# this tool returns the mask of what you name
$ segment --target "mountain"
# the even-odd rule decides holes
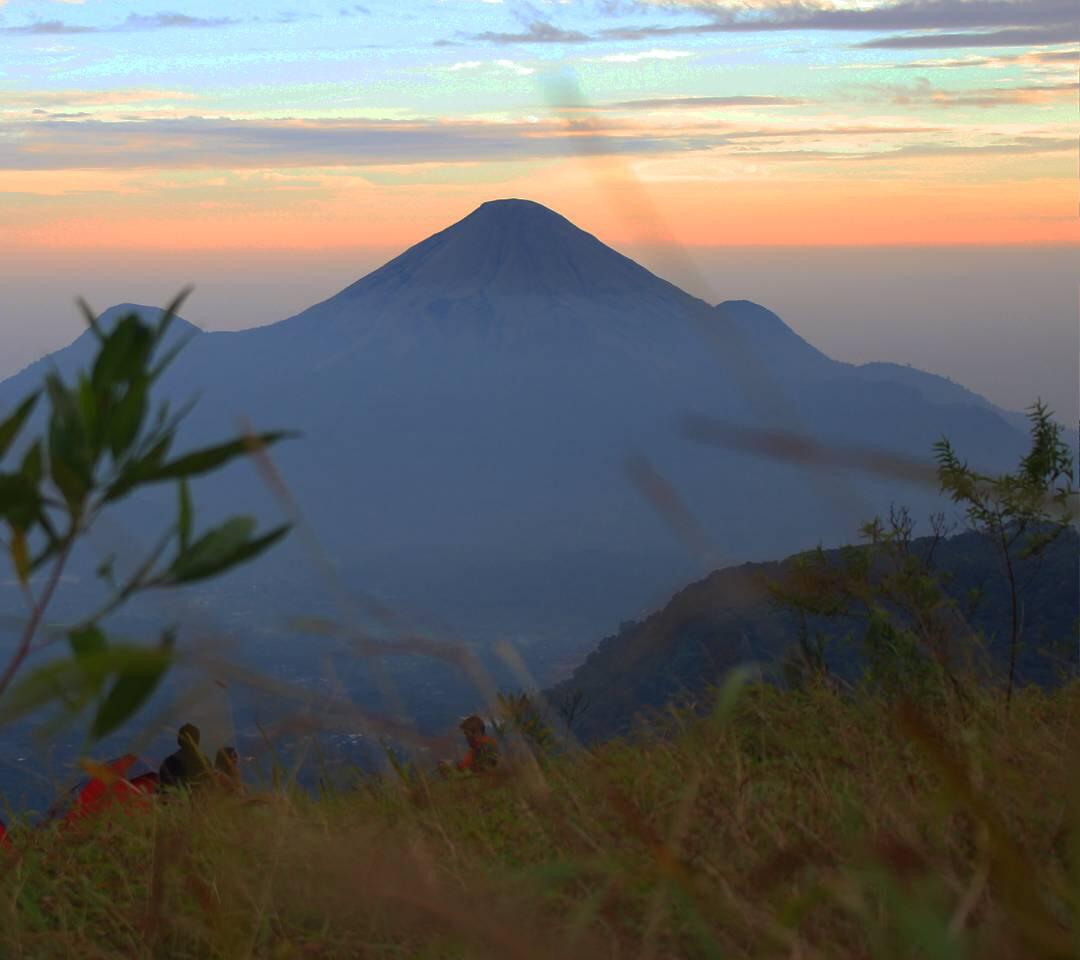
[[[46,375],[54,370],[68,380],[78,371],[89,367],[97,351],[98,341],[88,325],[73,342],[33,363],[0,384],[0,410],[9,407],[15,399],[40,388]],[[146,323],[157,323],[163,312],[161,308],[129,303],[123,303],[111,307],[98,316],[97,322],[103,330],[110,330],[120,317],[136,312]],[[197,326],[178,316],[173,319],[163,344],[163,349],[170,349],[182,340],[189,340],[202,332]]]
[[[571,675],[548,692],[549,701],[559,705],[575,694],[582,698],[576,732],[588,739],[602,739],[630,731],[635,718],[659,711],[681,695],[692,699],[720,682],[727,672],[748,662],[758,665],[769,678],[782,679],[781,660],[795,648],[799,625],[796,615],[779,607],[770,596],[769,584],[783,583],[793,569],[794,557],[778,562],[752,563],[721,569],[679,591],[658,609],[639,621],[628,621],[596,647]],[[1078,668],[1076,638],[1080,601],[1080,536],[1070,528],[1038,564],[1027,560],[1018,574],[1027,585],[1024,607],[1024,640],[1017,660],[1017,682],[1053,686],[1061,681],[1061,667]],[[986,655],[998,680],[1007,672],[1010,611],[1008,591],[993,550],[978,533],[965,533],[934,544],[934,567],[952,598],[966,611],[967,624],[986,638]],[[829,638],[825,649],[831,672],[855,681],[861,669],[857,648],[844,640],[849,631],[857,639],[865,624],[849,619],[809,618],[808,627],[811,637],[819,631]],[[912,556],[925,556],[933,541],[924,537],[911,542]],[[973,610],[968,609],[972,590],[981,595]],[[829,563],[838,562],[838,550],[826,554]]]
[[[161,385],[174,400],[200,399],[181,436],[190,445],[218,439],[245,425],[299,429],[303,438],[275,448],[274,459],[304,517],[305,533],[209,591],[232,625],[276,624],[281,648],[293,643],[295,631],[280,628],[288,615],[342,615],[332,597],[369,594],[411,614],[416,625],[476,641],[513,637],[542,676],[573,659],[585,642],[723,561],[767,558],[817,544],[844,542],[867,517],[899,500],[921,513],[938,504],[932,492],[887,480],[758,459],[745,452],[703,447],[686,438],[680,424],[691,413],[745,426],[791,430],[825,443],[866,446],[923,458],[943,433],[973,462],[993,467],[1014,465],[1025,439],[993,405],[927,374],[856,367],[828,359],[765,307],[734,299],[715,306],[688,295],[539,204],[507,199],[487,204],[342,291],[292,318],[243,332],[195,334]],[[269,518],[282,507],[252,467],[240,464],[214,481],[195,485],[200,524],[239,509]],[[149,489],[122,519],[123,537],[146,541],[174,499],[171,489]],[[44,367],[37,364],[0,386],[0,408],[7,408],[34,386]],[[86,336],[47,360],[64,371],[86,360]]]

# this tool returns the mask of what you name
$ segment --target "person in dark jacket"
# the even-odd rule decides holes
[[[195,787],[209,775],[211,769],[209,762],[199,749],[200,730],[192,724],[184,724],[179,730],[177,739],[179,750],[168,756],[161,765],[159,772],[159,780],[162,787]]]

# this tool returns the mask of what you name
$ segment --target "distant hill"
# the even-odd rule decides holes
[[[762,559],[841,539],[860,522],[897,499],[922,512],[936,502],[934,493],[892,481],[763,460],[744,452],[703,447],[685,437],[679,425],[691,413],[747,427],[792,430],[822,442],[872,447],[924,458],[943,433],[974,463],[991,468],[1013,465],[1025,442],[1006,413],[937,377],[904,369],[856,367],[827,358],[765,307],[734,298],[716,306],[692,297],[537,203],[492,201],[328,299],[287,320],[240,332],[197,332],[161,386],[176,403],[200,399],[180,441],[199,445],[233,433],[242,425],[298,429],[303,437],[275,448],[274,459],[322,553],[318,564],[301,550],[312,538],[298,537],[215,588],[213,611],[235,623],[237,611],[280,626],[291,615],[339,615],[332,596],[362,590],[407,613],[426,630],[484,641],[513,636],[542,676],[554,655],[653,604],[722,559]],[[196,488],[201,522],[241,509],[275,521],[283,509],[254,469],[245,463]],[[693,553],[658,515],[656,500],[628,477],[628,458],[660,476],[698,528],[701,549]],[[86,337],[0,385],[0,410],[37,386],[48,364],[67,372],[86,360]],[[128,541],[146,541],[174,494],[149,488],[118,525]],[[90,557],[73,577],[93,570]]]
[[[628,731],[636,715],[658,710],[680,695],[700,693],[738,665],[752,663],[762,666],[767,676],[779,679],[781,658],[796,645],[797,617],[777,606],[768,593],[767,583],[783,582],[795,558],[777,562],[751,563],[719,570],[677,592],[666,605],[642,620],[624,623],[617,633],[603,640],[570,677],[547,692],[554,703],[564,702],[574,691],[580,691],[587,706],[576,723],[578,733],[589,739],[604,738]],[[1056,543],[1037,570],[1029,566],[1019,575],[1032,580],[1024,605],[1025,640],[1018,662],[1018,682],[1051,686],[1060,681],[1060,670],[1070,662],[1076,667],[1078,618],[1080,614],[1080,536],[1072,529]],[[967,620],[988,638],[988,659],[995,673],[1007,662],[1009,599],[994,553],[979,534],[965,533],[939,543],[935,552],[935,566],[946,578],[950,595],[963,602],[971,590],[982,589],[982,598]],[[856,679],[860,669],[857,652],[841,638],[855,626],[851,621],[816,619],[809,625],[830,635],[829,668],[848,679]],[[912,550],[924,552],[931,540],[924,538],[913,541]],[[827,557],[835,562],[839,551],[830,551]]]
[[[46,374],[55,370],[66,378],[71,378],[77,371],[88,368],[97,352],[98,340],[88,327],[69,345],[38,360],[0,384],[0,411],[10,405],[15,397],[19,397],[41,387]],[[97,321],[102,329],[110,331],[118,319],[131,313],[136,313],[148,323],[157,323],[163,313],[162,308],[128,303],[122,303],[111,307],[98,316]],[[203,333],[197,326],[178,316],[173,320],[165,340],[164,349],[170,349],[178,343]]]

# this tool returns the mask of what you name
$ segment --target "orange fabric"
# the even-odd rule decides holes
[[[108,783],[99,777],[92,778],[80,791],[73,806],[64,818],[69,824],[99,812],[115,802],[127,807],[146,808],[149,804],[149,796],[156,791],[157,779],[156,774],[145,774],[130,780],[125,779],[126,772],[137,762],[134,756],[126,755],[105,765],[108,770],[116,778]]]
[[[489,736],[485,736],[479,737],[476,746],[470,748],[464,759],[457,764],[457,768],[462,771],[474,771],[476,767],[477,755],[478,749],[490,748],[491,754],[496,757],[498,756],[498,749],[496,741]]]

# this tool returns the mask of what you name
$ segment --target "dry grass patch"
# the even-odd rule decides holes
[[[1024,690],[1007,710],[989,695],[967,708],[903,709],[875,698],[845,698],[823,688],[795,694],[757,687],[705,718],[676,714],[661,733],[555,757],[510,759],[494,777],[445,782],[419,773],[369,782],[352,792],[315,800],[297,793],[164,804],[139,817],[103,818],[79,831],[17,832],[0,881],[0,941],[4,957],[379,958],[830,958],[1080,958],[1080,683],[1050,694]]]

